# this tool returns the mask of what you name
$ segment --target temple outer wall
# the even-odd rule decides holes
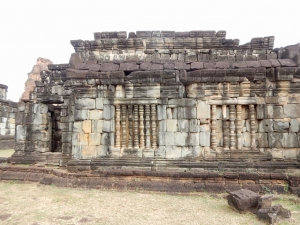
[[[14,147],[15,139],[14,141],[15,135],[15,119],[17,103],[12,101],[7,100],[7,86],[5,85],[0,84],[0,150],[3,149],[13,149]]]

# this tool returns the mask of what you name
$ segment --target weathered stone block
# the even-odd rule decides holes
[[[97,146],[83,146],[83,147],[81,151],[81,158],[84,159],[88,159],[95,158],[97,155]]]
[[[287,118],[288,117],[295,118],[299,118],[300,116],[300,104],[286,104],[284,105],[283,106],[283,110]]]
[[[90,132],[95,133],[102,133],[103,127],[103,120],[92,120],[91,127],[92,125],[92,131]]]
[[[184,132],[175,132],[175,145],[178,146],[187,146],[188,138],[188,133]]]
[[[190,146],[199,146],[200,142],[199,135],[199,133],[189,133],[188,138],[188,143],[186,143]]]
[[[160,120],[162,121],[158,121],[158,132],[166,132],[167,130],[167,121],[165,120]]]
[[[61,141],[64,143],[70,143],[72,140],[72,132],[62,132],[62,136]]]
[[[103,110],[103,116],[105,120],[110,120],[114,118],[115,112],[115,107],[111,105],[104,105]]]
[[[268,137],[268,133],[258,133],[257,135],[258,147],[262,148],[266,148],[269,147]]]
[[[283,107],[281,106],[271,105],[267,105],[267,108],[268,118],[278,119],[280,118],[284,118],[286,117],[283,111]]]
[[[91,129],[92,131],[91,127],[93,127],[91,125],[91,123],[92,125],[91,120],[86,120],[82,122],[82,131],[85,133],[91,133]]]
[[[75,112],[74,117],[76,121],[80,121],[85,120],[89,118],[89,110],[75,110]]]
[[[290,122],[290,131],[293,132],[298,132],[299,130],[299,123],[298,119],[291,119]]]
[[[89,136],[89,145],[100,145],[101,135],[100,133],[90,133]]]
[[[73,133],[72,136],[72,143],[73,147],[75,145],[88,145],[89,143],[89,134],[79,133]]]
[[[271,119],[264,119],[260,121],[259,122],[258,130],[260,133],[267,132],[271,132],[275,131],[273,129],[273,120]]]
[[[96,146],[96,157],[100,157],[107,156],[108,152],[108,146],[102,145],[98,146]]]
[[[98,120],[103,119],[103,110],[90,110],[89,115],[89,119],[94,120]]]
[[[157,119],[159,120],[163,120],[167,118],[166,111],[166,105],[158,105],[157,108]]]
[[[179,129],[178,128],[177,120],[173,119],[168,119],[166,120],[167,126],[167,131],[175,132]]]
[[[82,122],[74,122],[73,125],[73,132],[77,132],[78,133],[82,132]]]
[[[210,105],[207,104],[206,101],[198,100],[197,103],[197,119],[209,119],[211,115],[210,109]]]
[[[283,147],[289,148],[293,148],[298,147],[298,138],[297,134],[293,133],[284,133],[284,145]]]
[[[199,134],[199,138],[200,146],[205,147],[209,147],[210,145],[210,132],[206,132],[208,131],[204,132],[200,132]]]
[[[274,131],[279,132],[288,132],[289,128],[289,120],[285,119],[274,119],[273,122]]]
[[[181,147],[171,146],[166,146],[165,149],[166,154],[166,158],[181,158]]]
[[[284,139],[285,133],[268,133],[268,137],[269,147],[272,148],[283,148],[285,144],[285,140]]]
[[[193,152],[191,147],[182,147],[181,150],[181,157],[185,157],[188,158],[193,157]]]
[[[49,122],[49,118],[48,114],[43,114],[37,113],[39,114],[32,114],[32,124],[38,125],[41,124],[48,124]]]
[[[96,98],[96,109],[103,109],[103,99],[101,98]]]
[[[165,145],[168,146],[166,145],[170,146],[175,144],[175,133],[173,132],[165,132]]]
[[[17,125],[16,128],[17,129],[16,136],[16,141],[25,141],[26,139],[26,126],[22,125]]]
[[[183,132],[189,132],[189,120],[178,119],[177,121],[178,131]]]
[[[104,132],[113,132],[114,130],[114,121],[110,120],[111,121],[105,120],[104,120],[103,124],[103,128],[102,128]]]
[[[81,110],[82,109],[95,109],[96,105],[95,99],[87,98],[83,98],[79,99],[76,99],[75,102],[75,109]]]
[[[197,118],[197,114],[196,109],[195,107],[178,107],[177,110],[177,118],[180,119],[195,119]]]
[[[166,142],[165,132],[158,132],[158,144],[159,146],[163,146],[167,143]]]

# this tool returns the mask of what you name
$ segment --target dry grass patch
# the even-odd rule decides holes
[[[222,224],[266,224],[257,220],[255,215],[249,213],[245,214],[240,214],[232,210],[228,207],[227,202],[223,197],[227,194],[212,195],[205,193],[199,193],[198,195],[188,196],[135,192],[92,189],[81,189],[61,188],[53,186],[46,186],[35,183],[3,182],[0,182],[0,224],[52,224],[162,224],[201,224],[205,225]],[[289,195],[280,195],[276,202],[281,204],[292,211],[292,218],[281,224],[299,224],[300,218],[300,210],[299,203],[295,203],[296,196]]]

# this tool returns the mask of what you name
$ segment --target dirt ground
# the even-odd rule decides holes
[[[225,197],[226,193],[216,195],[205,193],[199,193],[195,195],[184,196],[155,193],[120,191],[92,189],[80,189],[62,188],[54,186],[47,186],[35,183],[24,182],[0,181],[0,224],[27,224],[31,225],[54,224],[147,224],[202,224],[200,225],[228,224],[232,225],[237,224],[266,224],[257,220],[255,215],[250,213],[244,214],[239,214],[228,207]],[[283,221],[279,224],[299,224],[300,218],[300,199],[293,195],[276,195],[277,200],[273,203],[278,203],[291,210],[292,216],[290,219]]]
[[[0,150],[0,157],[4,157],[5,158],[9,157],[14,153],[14,149],[6,149],[4,150]]]

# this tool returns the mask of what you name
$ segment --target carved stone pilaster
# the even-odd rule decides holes
[[[145,134],[146,138],[146,149],[150,149],[151,145],[150,140],[150,105],[146,105],[145,108],[145,124],[146,136]]]
[[[157,142],[156,138],[157,134],[156,133],[156,106],[157,105],[153,104],[151,106],[151,122],[152,138],[152,148],[155,149],[157,148]]]
[[[128,135],[128,148],[132,148],[133,146],[133,111],[132,107],[133,109],[132,105],[128,105],[128,132],[129,130]]]
[[[143,105],[139,105],[139,125],[140,141],[140,147],[142,150],[145,146],[144,128],[144,107]]]
[[[133,116],[133,136],[134,148],[137,149],[139,148],[139,141],[138,126],[138,105],[134,105]]]
[[[116,122],[115,126],[116,130],[116,148],[120,148],[121,146],[121,133],[120,118],[120,105],[116,105],[116,119],[115,124]]]
[[[255,109],[254,105],[249,105],[250,117],[250,124],[251,140],[251,149],[256,149],[256,126],[255,122],[256,124],[255,117]]]
[[[126,144],[127,137],[126,132],[127,134],[126,129],[126,105],[122,105],[121,108],[122,109],[121,112],[121,118],[122,134],[122,145],[123,149],[125,147],[127,147],[127,142]]]
[[[234,105],[230,105],[229,109],[230,123],[230,150],[235,150],[236,148],[236,143],[235,126],[235,107]]]
[[[237,149],[240,150],[241,150],[242,146],[243,146],[242,137],[242,129],[241,112],[241,105],[237,105],[236,108],[236,128],[237,144]]]
[[[211,108],[211,119],[212,117],[211,126],[211,145],[212,149],[216,149],[217,145],[216,138],[216,105],[212,105]]]

